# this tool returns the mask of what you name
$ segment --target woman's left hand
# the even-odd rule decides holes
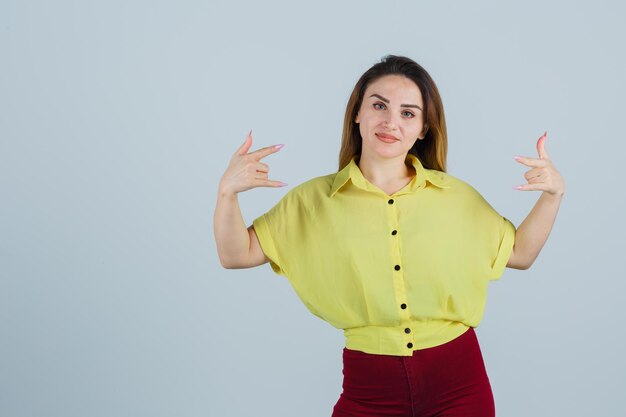
[[[514,187],[513,188],[524,191],[532,191],[537,190],[544,191],[552,195],[561,196],[564,194],[564,180],[551,161],[545,148],[545,141],[547,137],[547,132],[538,139],[536,147],[538,152],[539,158],[532,158],[517,156],[513,159],[532,168],[523,175],[529,184]]]

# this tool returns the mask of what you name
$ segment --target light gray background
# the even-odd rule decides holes
[[[288,189],[308,179],[336,171],[343,115],[348,97],[359,76],[387,53],[407,55],[423,65],[435,79],[443,98],[449,130],[449,173],[470,182],[497,210],[519,226],[540,194],[515,190],[527,168],[512,159],[517,154],[536,157],[535,141],[547,129],[546,149],[566,182],[566,191],[553,232],[535,264],[527,272],[507,269],[499,281],[491,283],[485,315],[477,331],[495,396],[498,416],[624,416],[625,367],[624,355],[624,161],[625,75],[623,8],[619,2],[389,2],[284,2],[122,1],[0,1],[0,416],[329,416],[341,392],[342,333],[308,312],[284,278],[274,274],[268,265],[246,270],[225,270],[219,265],[212,227],[218,182],[232,154],[253,128],[253,149],[284,142],[285,148],[263,160],[271,165],[271,178],[288,182],[287,188],[257,188],[239,195],[246,225],[275,204]]]

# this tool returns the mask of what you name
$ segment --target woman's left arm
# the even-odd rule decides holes
[[[545,141],[547,137],[547,132],[537,140],[537,149],[539,158],[515,157],[516,161],[532,168],[523,175],[528,183],[513,188],[524,191],[543,191],[539,199],[526,218],[519,226],[516,231],[514,246],[507,267],[518,269],[527,269],[534,263],[547,239],[554,223],[564,192],[564,180],[554,166],[545,149]]]

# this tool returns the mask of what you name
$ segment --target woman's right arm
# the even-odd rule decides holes
[[[221,265],[227,269],[246,268],[260,265],[269,261],[262,250],[253,227],[246,228],[238,202],[237,193],[256,187],[278,187],[287,185],[279,181],[274,181],[267,178],[269,167],[266,163],[259,162],[261,158],[278,151],[282,145],[266,147],[247,154],[252,142],[251,132],[243,144],[232,157],[228,167],[219,184],[217,204],[214,216],[214,232]]]

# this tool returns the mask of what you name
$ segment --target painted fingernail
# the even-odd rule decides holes
[[[280,186],[285,186],[289,184],[283,182],[279,182]]]
[[[523,187],[521,186],[515,186],[511,188],[518,190],[519,190]]]
[[[280,149],[285,145],[283,144],[277,144],[279,145],[275,145],[274,148],[279,149]]]
[[[513,157],[515,158],[514,159],[517,161],[519,161],[522,157],[517,155]]]

